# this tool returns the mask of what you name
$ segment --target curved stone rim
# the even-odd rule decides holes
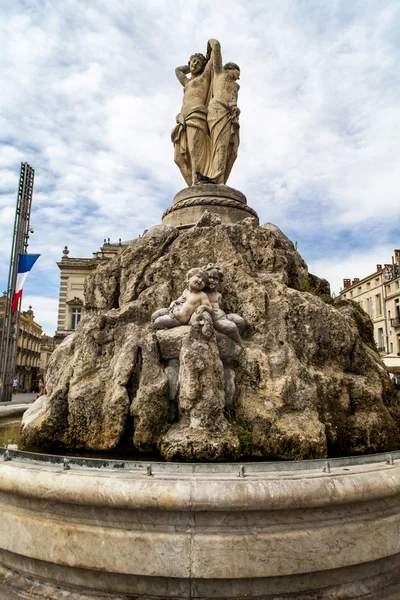
[[[226,198],[206,197],[205,198],[198,197],[191,199],[183,200],[178,203],[173,205],[164,211],[162,218],[163,219],[171,213],[187,207],[200,206],[210,207],[215,206],[239,209],[258,219],[256,211],[247,205],[233,199]]]
[[[143,463],[142,468],[114,468],[112,472],[69,463],[66,471],[63,457],[57,457],[57,463],[17,460],[6,454],[6,462],[0,463],[0,490],[25,496],[44,497],[48,500],[65,501],[74,504],[88,504],[92,505],[177,511],[204,510],[231,511],[252,510],[284,510],[311,507],[324,507],[400,495],[400,464],[394,464],[393,453],[390,461],[384,460],[388,455],[380,455],[380,462],[367,464],[359,463],[346,468],[336,465],[316,472],[307,468],[294,473],[290,470],[277,472],[248,471],[240,474],[240,465],[234,465],[237,470],[228,472],[185,472],[181,463],[153,463],[150,473],[146,468],[149,464]],[[176,469],[170,472],[164,468],[166,464]],[[399,451],[395,459],[400,460]]]
[[[146,471],[150,467],[159,471],[174,473],[193,474],[203,473],[234,474],[242,476],[252,473],[256,474],[280,472],[307,471],[318,470],[329,473],[331,468],[374,465],[383,463],[393,465],[395,460],[400,460],[400,450],[390,451],[379,453],[339,457],[289,461],[282,460],[276,461],[268,461],[204,462],[172,462],[152,460],[138,460],[82,457],[63,454],[58,455],[20,450],[15,450],[8,448],[0,447],[0,460],[8,461],[14,459],[41,464],[63,465],[67,460],[67,466],[74,466],[98,469],[127,469],[140,472]],[[244,473],[239,475],[239,471]]]
[[[339,569],[348,569],[347,579],[354,593],[347,598],[363,598],[364,583],[359,581],[359,565],[367,572],[378,561],[399,557],[399,540],[400,463],[360,465],[344,469],[331,468],[329,473],[310,471],[278,473],[260,478],[254,473],[243,478],[233,474],[195,474],[155,472],[151,477],[142,472],[117,470],[113,473],[89,469],[72,468],[65,470],[59,465],[27,464],[13,458],[11,462],[0,462],[0,488],[2,516],[0,547],[5,566],[20,572],[22,558],[27,572],[38,577],[54,575],[61,588],[75,581],[86,591],[88,573],[92,574],[90,590],[105,592],[104,582],[97,585],[95,572],[113,575],[112,589],[140,590],[145,577],[151,593],[137,595],[144,598],[191,598],[192,585],[219,586],[220,598],[245,597],[240,591],[262,579],[265,588],[285,576],[284,598],[294,597],[292,592],[319,592],[328,575],[332,589],[320,598],[333,598],[332,591],[337,591]],[[173,582],[189,581],[188,595],[158,593],[160,578],[169,586]],[[396,563],[388,567],[388,576],[392,579],[398,568]],[[254,598],[266,598],[258,587]],[[378,594],[388,586],[384,582],[379,584]],[[298,577],[303,575],[306,579],[302,584]],[[212,598],[205,593],[197,597]]]
[[[201,184],[194,186],[188,187],[181,190],[174,196],[173,202],[177,204],[185,200],[203,196],[221,198],[231,198],[235,199],[242,204],[247,204],[247,198],[243,193],[229,186],[212,184]]]
[[[394,497],[400,495],[400,466],[351,472],[310,475],[304,472],[296,478],[279,476],[266,478],[248,477],[241,479],[231,476],[208,476],[176,474],[172,477],[155,471],[151,477],[137,472],[94,473],[91,469],[72,469],[66,472],[55,467],[16,462],[0,465],[0,491],[25,496],[78,505],[84,504],[103,507],[177,511],[276,511],[310,508],[322,508]]]

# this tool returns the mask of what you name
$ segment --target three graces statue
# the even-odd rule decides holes
[[[191,56],[188,64],[176,68],[176,76],[184,88],[184,96],[181,111],[176,120],[177,124],[172,133],[172,141],[174,145],[174,159],[189,187],[201,183],[200,174],[213,180],[217,184],[225,184],[236,159],[239,145],[239,117],[240,111],[237,105],[239,86],[236,82],[240,75],[240,68],[234,63],[222,64],[221,46],[217,40],[213,39],[208,41],[207,56],[196,54]],[[191,77],[186,77],[190,73]]]

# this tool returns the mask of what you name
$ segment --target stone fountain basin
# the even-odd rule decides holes
[[[226,598],[246,597],[278,600],[282,598],[321,599],[398,599],[400,595],[400,453],[290,463],[196,464],[141,463],[49,457],[0,449],[0,599],[67,598],[85,600],[95,598]]]

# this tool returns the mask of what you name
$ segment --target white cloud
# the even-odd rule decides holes
[[[39,295],[23,295],[22,306],[22,311],[27,311],[31,305],[33,307],[34,315],[34,321],[42,325],[43,333],[51,336],[54,335],[55,329],[54,324],[57,320],[58,304],[58,300]]]
[[[367,251],[360,252],[359,250],[349,253],[346,257],[338,256],[316,259],[310,262],[308,266],[311,272],[319,276],[327,279],[331,285],[331,291],[338,295],[343,286],[343,279],[347,278],[352,279],[356,278],[363,279],[376,271],[376,264],[391,264],[394,247],[387,244],[385,245],[378,245]]]

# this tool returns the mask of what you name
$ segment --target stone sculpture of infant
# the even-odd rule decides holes
[[[212,314],[212,319],[214,327],[217,330],[232,338],[237,343],[241,345],[240,331],[244,329],[245,323],[244,319],[239,315],[232,313],[226,314],[221,307],[222,295],[219,291],[219,285],[223,279],[223,272],[221,268],[214,264],[209,264],[203,269],[207,272],[208,278],[208,283],[205,291],[211,304],[213,309]]]
[[[202,313],[206,312],[212,315],[213,309],[207,294],[202,291],[208,283],[208,279],[207,272],[201,268],[192,268],[187,272],[186,277],[187,286],[180,298],[172,302],[168,308],[162,308],[154,312],[151,317],[153,327],[157,329],[167,329],[189,324],[193,324]]]

